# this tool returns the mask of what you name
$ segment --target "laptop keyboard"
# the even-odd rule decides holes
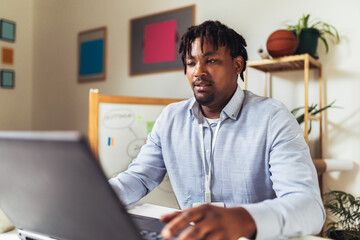
[[[153,231],[142,230],[140,231],[140,235],[141,235],[143,239],[148,240],[163,240],[163,239],[160,233],[154,232]]]
[[[165,224],[159,221],[159,219],[142,216],[133,214],[130,214],[130,215],[139,229],[140,235],[141,235],[143,239],[148,240],[163,240],[163,239],[160,233]]]

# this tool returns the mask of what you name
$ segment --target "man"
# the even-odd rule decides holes
[[[217,21],[206,21],[200,25],[190,27],[182,38],[179,52],[182,56],[185,72],[194,93],[194,98],[167,106],[157,120],[145,144],[137,157],[125,172],[110,180],[112,186],[126,204],[137,201],[160,183],[167,171],[180,207],[188,210],[164,216],[162,220],[168,223],[162,233],[165,238],[170,238],[191,222],[196,223],[182,232],[178,239],[236,239],[240,237],[267,239],[315,234],[321,230],[325,216],[317,182],[317,176],[301,129],[294,118],[284,105],[273,99],[261,97],[240,88],[237,83],[238,75],[243,78],[247,57],[245,40],[233,30]],[[201,203],[209,203],[193,208]]]

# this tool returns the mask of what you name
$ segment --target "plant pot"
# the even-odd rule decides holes
[[[337,240],[358,240],[359,238],[359,232],[353,231],[340,230],[337,230],[330,232],[328,236],[329,238]]]
[[[320,33],[317,29],[311,28],[303,28],[300,33],[299,40],[299,44],[295,54],[302,54],[307,53],[316,59],[318,59],[317,52],[318,41],[320,34]]]

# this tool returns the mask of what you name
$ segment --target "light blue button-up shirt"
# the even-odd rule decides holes
[[[220,124],[214,149],[214,156],[210,158],[211,150],[206,155],[206,161],[212,159],[211,198],[213,202],[224,202],[227,207],[243,206],[251,215],[255,221],[257,228],[257,239],[278,239],[284,237],[298,236],[319,233],[324,222],[325,215],[319,191],[317,176],[310,154],[301,129],[293,116],[282,103],[274,99],[257,96],[249,91],[245,91],[238,87],[232,98],[222,111],[218,124]],[[197,102],[192,98],[188,100],[168,105],[162,112],[148,137],[147,143],[143,146],[138,156],[129,166],[128,170],[109,181],[114,189],[125,204],[129,204],[137,201],[161,183],[167,171],[177,200],[182,209],[190,208],[193,203],[204,202],[205,182],[205,175],[202,157],[202,150],[199,129],[199,123],[202,116]],[[204,121],[203,125],[205,149],[211,149],[213,135],[208,122]]]

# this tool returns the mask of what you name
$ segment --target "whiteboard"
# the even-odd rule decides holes
[[[125,171],[132,160],[136,157],[139,152],[141,147],[146,143],[147,136],[165,105],[126,104],[120,103],[99,103],[99,114],[98,141],[99,159],[105,173],[108,178],[114,177],[121,172]],[[174,208],[179,208],[171,186],[168,176],[166,175],[163,182],[149,194],[140,201],[144,202]]]

